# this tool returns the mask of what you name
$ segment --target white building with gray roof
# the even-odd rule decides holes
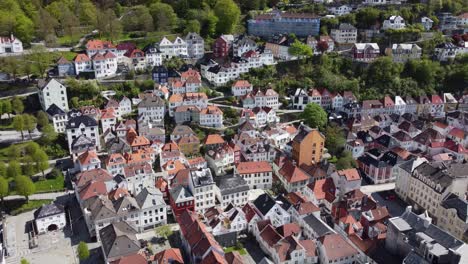
[[[229,204],[233,204],[235,206],[242,206],[246,204],[248,200],[248,196],[249,186],[245,180],[241,176],[225,175],[227,176],[216,177],[216,196],[221,205],[222,208],[226,208]]]
[[[46,233],[52,231],[59,230],[63,229],[66,225],[65,211],[63,206],[55,203],[49,203],[51,204],[46,204],[42,206],[37,210],[34,213],[35,222],[37,234],[41,234]]]
[[[123,257],[135,254],[139,252],[141,247],[140,243],[136,236],[136,229],[130,225],[126,222],[122,221],[123,222],[117,222],[107,226],[101,230],[100,229],[99,235],[101,242],[102,246],[101,246],[104,258],[105,258],[105,263],[110,263]]]

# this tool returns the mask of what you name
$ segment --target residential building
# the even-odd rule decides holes
[[[162,55],[163,59],[169,59],[175,56],[176,57],[187,57],[188,55],[188,46],[186,42],[182,38],[178,37],[172,42],[167,37],[163,37],[163,38],[158,44],[159,49]]]
[[[245,53],[251,51],[257,50],[258,47],[255,41],[250,37],[244,34],[237,36],[237,38],[232,42],[232,51],[233,57],[237,57],[235,56],[241,57]]]
[[[357,28],[356,28],[350,24],[346,23],[341,23],[338,28],[339,29],[332,29],[330,35],[335,42],[339,44],[353,44],[357,42]]]
[[[428,31],[432,29],[434,21],[428,17],[422,17],[420,20],[421,23],[426,31]]]
[[[109,51],[108,51],[103,54],[102,54],[98,52],[95,54],[90,58],[92,62],[92,68],[94,72],[96,78],[98,79],[106,77],[111,77],[115,75],[117,71],[117,56],[113,53]],[[78,70],[77,73],[78,75]]]
[[[235,160],[235,152],[233,148],[228,144],[224,144],[224,145],[216,149],[211,149],[206,152],[205,157],[208,163],[208,166],[214,171],[217,176],[225,174],[227,170],[229,170],[233,168]]]
[[[278,203],[275,199],[268,194],[265,193],[259,196],[258,196],[252,204],[253,207],[255,208],[258,215],[261,220],[270,219],[272,226],[276,227],[281,226],[285,224],[290,223],[291,219],[290,215],[285,208],[282,207],[283,203]]]
[[[404,258],[410,254],[416,254],[425,263],[464,263],[468,261],[467,246],[465,243],[457,239],[449,233],[432,224],[432,220],[428,215],[424,213],[420,215],[413,213],[411,207],[407,207],[405,211],[401,216],[389,218],[385,242],[385,248],[390,253]]]
[[[294,34],[299,37],[305,37],[310,35],[314,36],[319,34],[320,24],[320,18],[312,14],[292,13],[278,11],[274,11],[270,13],[258,15],[247,21],[248,34],[261,37],[269,37],[278,34]]]
[[[53,79],[46,80],[42,79],[38,81],[38,87],[39,91],[38,92],[39,100],[41,104],[43,111],[47,111],[52,104],[54,104],[58,107],[64,111],[69,111],[68,105],[68,101],[66,87],[62,83],[57,80],[52,78]]]
[[[344,4],[336,4],[329,7],[328,6],[328,11],[334,15],[336,16],[340,16],[345,15],[351,13],[351,12],[353,9],[350,5]]]
[[[182,255],[182,254],[179,248],[169,248],[171,249],[166,249],[162,251],[161,251],[154,256],[154,264],[169,264],[168,261],[172,261],[172,263],[170,264],[183,264],[184,262]]]
[[[151,43],[153,44],[148,44],[148,45],[144,47],[142,51],[144,52],[147,66],[149,68],[157,67],[162,65],[162,55],[158,47],[155,43]]]
[[[377,43],[355,43],[351,51],[352,56],[353,60],[361,62],[371,62],[377,58],[380,54],[380,49]]]
[[[194,106],[198,108],[199,109],[204,109],[208,107],[208,98],[206,94],[204,93],[175,93],[170,96],[169,100],[169,105],[168,109],[169,111],[169,115],[172,116],[174,115],[174,111],[177,107],[182,106]]]
[[[295,163],[288,160],[283,165],[279,170],[277,174],[278,179],[280,180],[283,186],[288,193],[293,192],[298,192],[303,193],[304,189],[311,179],[309,175],[304,171],[298,167],[297,167]]]
[[[354,168],[349,169],[339,170],[330,175],[333,180],[335,188],[336,187],[340,194],[344,194],[349,192],[355,190],[359,189],[361,186],[361,178],[359,172]]]
[[[323,151],[325,139],[324,135],[316,129],[311,128],[303,124],[301,124],[298,129],[297,135],[294,137],[292,145],[292,157],[296,162],[298,166],[304,165],[311,165],[320,162],[322,158]]]
[[[213,105],[210,105],[200,111],[199,116],[199,121],[201,126],[210,127],[215,127],[220,128],[218,127],[223,127],[223,113],[218,107]]]
[[[221,35],[221,36],[217,38],[213,44],[213,54],[215,58],[223,58],[228,56],[229,55],[229,51],[234,40],[234,36],[232,35]]]
[[[359,252],[347,241],[339,234],[329,234],[320,238],[317,243],[317,247],[319,255],[320,263],[330,263],[351,264],[356,263],[360,260]]]
[[[140,251],[141,247],[140,243],[136,236],[137,230],[136,232],[135,228],[124,221],[114,223],[105,227],[99,231],[99,237],[101,242],[101,246],[105,262],[107,263],[111,263],[124,257],[136,254]]]
[[[250,93],[247,93],[245,96],[241,97],[242,103],[243,101],[243,107],[245,108],[264,107],[269,107],[276,110],[279,109],[280,104],[278,100],[279,100],[279,96],[277,92],[270,88],[263,90],[259,89],[254,90]]]
[[[451,193],[445,197],[439,206],[438,219],[439,219],[437,225],[451,234],[460,240],[465,241],[467,237],[468,223],[468,214],[467,212],[468,204],[467,200],[461,197]]]
[[[461,48],[458,47],[454,44],[450,42],[446,42],[440,44],[435,47],[434,52],[434,57],[439,61],[443,62],[455,59],[455,57],[459,54],[463,53]]]
[[[404,63],[405,63],[409,60],[420,59],[420,58],[422,54],[422,49],[416,44],[393,44],[392,47],[392,58],[393,62]]]
[[[165,111],[165,102],[159,97],[147,97],[142,100],[138,105],[138,115],[142,118],[150,123],[154,124],[158,126],[162,125],[164,121]]]
[[[215,191],[216,186],[212,175],[210,169],[201,169],[197,170],[190,170],[188,185],[190,190],[192,194],[195,198],[195,210],[198,212],[202,212],[209,208],[214,206],[216,198]]]
[[[23,51],[23,46],[22,41],[17,38],[12,34],[8,37],[0,37],[0,54],[7,53],[22,53]]]
[[[170,197],[170,204],[173,213],[177,220],[179,217],[184,211],[195,211],[195,198],[187,187],[181,185],[177,185],[172,187],[169,191]]]
[[[64,57],[60,57],[58,61],[56,62],[57,66],[57,75],[60,77],[74,76],[75,74],[75,68],[73,63],[68,60]]]
[[[391,29],[396,30],[402,29],[406,27],[406,25],[404,19],[400,16],[391,15],[388,19],[384,20],[382,27],[383,30]]]
[[[467,171],[468,165],[457,163],[429,163],[425,162],[414,169],[408,184],[407,202],[417,210],[425,210],[434,221],[435,223],[439,222],[438,215],[439,206],[445,197],[450,193],[463,197],[465,194],[468,183],[468,176]]]
[[[101,149],[99,134],[98,124],[96,120],[86,115],[78,115],[80,116],[69,117],[66,127],[67,140],[70,152],[72,154],[72,144],[78,137],[83,136],[91,140],[97,150]]]
[[[50,121],[51,120],[52,121],[55,132],[60,133],[64,133],[65,131],[66,126],[68,122],[68,116],[66,112],[56,105],[52,104],[46,111]]]
[[[226,208],[227,206],[231,204],[235,206],[243,206],[249,201],[247,200],[248,196],[249,186],[244,178],[240,176],[226,175],[224,176],[216,177],[215,182],[216,180],[216,185],[215,192],[217,199],[220,203],[222,208]]]
[[[201,36],[196,33],[192,32],[189,32],[185,38],[185,42],[187,43],[187,53],[189,57],[189,58],[193,58],[198,59],[202,58],[204,54],[204,40]]]
[[[232,94],[237,97],[243,96],[253,91],[253,85],[251,84],[246,80],[238,80],[232,85],[231,90]]]
[[[58,230],[62,230],[66,225],[65,211],[63,206],[59,204],[53,203],[48,204],[44,204],[38,209],[34,213],[34,223],[38,234],[42,234]]]
[[[396,168],[398,164],[402,162],[402,160],[396,153],[392,151],[388,151],[382,154],[374,148],[375,152],[368,151],[362,156],[357,159],[357,162],[359,167],[367,178],[375,184],[394,182],[396,178]]]
[[[266,161],[257,161],[255,162],[241,162],[236,165],[234,171],[234,175],[237,175],[243,178],[247,183],[250,189],[271,189],[272,185],[272,177],[273,171],[271,165]]]

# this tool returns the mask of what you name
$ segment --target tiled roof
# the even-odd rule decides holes
[[[99,168],[98,169],[94,169],[85,171],[78,174],[77,173],[76,180],[76,184],[78,188],[80,188],[88,184],[89,182],[94,181],[108,181],[112,180],[112,177],[107,170]]]
[[[326,255],[328,260],[333,261],[357,255],[359,252],[347,242],[338,234],[330,234],[320,238],[320,242],[321,242],[325,250]]]
[[[307,185],[307,187],[311,189],[314,193],[314,196],[319,200],[325,199],[327,193],[329,192],[334,194],[335,192],[335,186],[333,180],[330,178],[325,178],[327,179],[322,179],[314,181],[314,182]]]
[[[87,151],[81,154],[78,158],[79,161],[81,165],[87,165],[91,163],[101,162],[100,161],[97,155],[97,153],[93,150],[87,150]]]
[[[90,61],[90,58],[85,54],[77,54],[77,55],[74,59],[75,62],[85,62]]]
[[[239,174],[246,174],[257,173],[268,172],[272,172],[272,168],[271,166],[268,162],[264,161],[258,161],[256,162],[241,162],[236,165],[236,169]]]
[[[224,144],[225,142],[221,135],[217,134],[210,134],[208,135],[207,135],[203,142],[204,145],[220,144]]]
[[[79,191],[79,195],[81,200],[86,200],[93,197],[101,195],[106,195],[107,193],[107,189],[106,184],[102,181],[91,181]]]
[[[279,171],[279,173],[287,182],[292,183],[303,181],[308,181],[310,177],[305,172],[290,161],[288,160]]]
[[[267,243],[270,247],[272,247],[279,241],[283,238],[276,230],[276,229],[271,226],[272,225],[267,225],[260,233],[260,235],[261,239]]]
[[[154,261],[159,264],[167,264],[184,263],[183,258],[181,252],[179,248],[170,248],[162,251],[158,253],[154,256]]]
[[[110,262],[110,264],[147,264],[148,262],[146,258],[142,255],[137,253],[135,254],[134,254],[122,257],[117,260]],[[163,262],[158,262],[161,263],[165,263]]]
[[[361,180],[361,178],[357,169],[353,168],[349,169],[341,170],[339,170],[337,172],[339,176],[343,176],[345,177],[347,181],[352,181]]]

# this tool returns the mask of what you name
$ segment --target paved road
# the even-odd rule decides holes
[[[12,130],[7,130],[5,131],[1,131],[0,136],[0,143],[13,143],[22,142],[23,140],[20,132]],[[32,139],[32,140],[40,138],[42,134],[42,133],[35,129],[35,131],[31,133]],[[26,141],[31,140],[29,133],[26,131],[23,132],[24,136],[24,141]]]
[[[12,95],[8,96],[0,97],[0,99],[8,99],[16,96],[17,97],[28,97],[26,96],[37,94],[37,91],[33,91],[35,92],[30,92],[19,94]]]
[[[27,49],[22,52],[16,53],[4,53],[0,54],[0,57],[6,57],[19,56],[26,55],[32,52],[31,51],[30,49],[29,49]],[[59,47],[55,48],[47,48],[45,49],[49,52],[67,52],[72,50],[72,48],[70,47]]]
[[[29,197],[30,200],[36,200],[51,199],[55,199],[58,197],[65,195],[66,195],[70,192],[54,192],[52,193],[46,193],[34,194],[30,196]],[[24,196],[16,195],[11,195],[4,198],[6,200],[25,199],[25,197]],[[74,191],[69,191],[72,192]]]
[[[385,191],[390,190],[394,190],[395,188],[395,183],[385,183],[387,184],[369,185],[361,186],[360,190],[364,193],[367,194],[371,194],[377,192]]]

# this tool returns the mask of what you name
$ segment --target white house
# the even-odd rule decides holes
[[[246,80],[238,80],[232,85],[231,89],[232,95],[238,97],[243,96],[249,93],[253,90],[253,85],[249,82]]]
[[[77,116],[70,117],[66,126],[67,140],[70,152],[71,154],[71,146],[75,139],[82,135],[91,140],[95,146],[97,150],[100,150],[101,148],[98,125],[97,121],[91,117],[86,115],[75,115]]]
[[[401,96],[395,96],[394,105],[395,103],[394,110],[395,108],[395,113],[400,114],[398,115],[403,115],[406,111],[406,103]]]
[[[345,15],[351,13],[352,9],[352,7],[348,5],[344,4],[340,5],[339,3],[338,5],[334,5],[328,8],[329,12],[336,16],[340,16]]]
[[[256,208],[260,218],[264,220],[269,219],[274,227],[283,226],[281,225],[287,224],[291,222],[291,217],[285,208],[282,207],[282,203],[278,202],[268,194],[264,193],[258,197],[253,203],[253,206]]]
[[[162,54],[159,50],[156,44],[151,44],[144,47],[143,50],[144,51],[147,65],[147,67],[153,67],[162,65]]]
[[[204,40],[201,36],[196,33],[192,32],[189,32],[185,38],[185,41],[187,45],[187,52],[189,57],[198,59],[203,57],[204,53]]]
[[[38,83],[38,87],[39,91],[38,92],[39,100],[44,111],[47,111],[52,104],[54,104],[61,109],[65,111],[69,111],[68,105],[68,101],[66,87],[61,83],[55,79],[44,80],[40,79]]]
[[[272,183],[272,178],[273,170],[270,164],[266,161],[257,161],[255,162],[241,162],[236,165],[234,170],[234,174],[239,176],[243,178],[248,183],[250,189],[271,189]]]
[[[406,26],[404,19],[400,16],[396,16],[392,15],[386,20],[384,20],[382,27],[383,30],[392,29],[396,30],[405,28]]]
[[[215,194],[215,183],[212,175],[210,169],[206,168],[208,169],[190,170],[190,175],[188,181],[189,188],[195,198],[195,210],[198,212],[203,212],[207,209],[215,206],[216,195]]]
[[[143,119],[152,124],[154,124],[158,125],[163,124],[165,113],[165,102],[159,97],[147,97],[141,101],[138,105],[138,115]]]
[[[119,103],[119,109],[118,109],[120,116],[127,115],[131,113],[132,113],[132,103],[130,99],[126,97],[123,97],[121,101]]]
[[[19,53],[23,52],[23,46],[22,41],[15,37],[13,36],[15,35],[11,34],[10,37],[0,37],[0,54],[5,53]]]
[[[48,114],[49,120],[51,120],[52,121],[55,132],[59,133],[63,133],[65,132],[65,128],[68,121],[68,116],[66,112],[61,109],[61,108],[54,104],[53,104],[47,109],[46,113]]]
[[[201,126],[212,127],[223,127],[223,112],[216,106],[212,105],[208,105],[208,106],[200,111],[199,117],[199,121]]]
[[[208,162],[208,166],[214,171],[216,175],[225,175],[226,171],[232,168],[234,164],[235,154],[234,156],[234,151],[228,144],[224,144],[224,145],[214,150],[210,150],[205,154],[205,158]]]
[[[66,225],[65,212],[63,206],[55,203],[46,204],[41,206],[38,210],[34,212],[35,224],[37,229],[36,229],[39,234],[43,234],[49,232],[63,229]]]
[[[162,54],[164,60],[165,59],[169,59],[175,56],[178,57],[187,57],[188,53],[187,44],[182,38],[178,37],[172,42],[165,37],[159,42],[159,49]]]
[[[420,58],[422,54],[422,49],[416,44],[393,44],[392,47],[392,54],[391,52],[393,62],[401,63],[405,63],[409,60],[420,59]]]
[[[434,21],[428,17],[422,17],[421,19],[421,23],[426,31],[428,31],[432,29],[433,23]]]
[[[341,23],[343,24],[340,24],[338,29],[332,29],[331,31],[331,35],[332,39],[334,39],[336,43],[341,44],[352,44],[357,42],[357,28],[356,28],[350,24],[346,23]]]
[[[75,168],[80,172],[82,172],[101,168],[101,162],[97,155],[96,151],[94,150],[88,150],[86,151],[80,155],[78,157],[76,161]]]
[[[105,52],[107,53],[102,54],[98,52],[91,57],[93,69],[95,74],[96,79],[97,78],[110,77],[115,75],[117,71],[117,56],[113,53],[109,51]]]

